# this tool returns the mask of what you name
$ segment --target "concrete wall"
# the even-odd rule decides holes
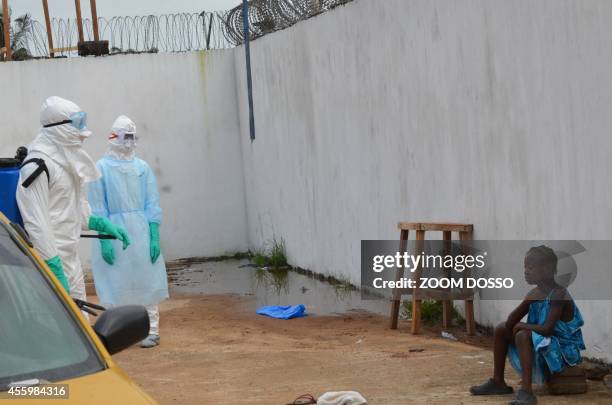
[[[236,112],[235,84],[233,74],[233,60],[221,52],[203,53],[114,56],[103,58],[77,58],[0,64],[2,83],[0,94],[0,116],[2,138],[0,156],[12,156],[18,145],[27,145],[35,136],[39,127],[39,110],[42,102],[48,95],[57,95],[76,101],[89,115],[89,127],[95,133],[84,145],[96,160],[104,154],[111,125],[118,114],[126,114],[136,122],[140,139],[138,155],[148,161],[156,173],[161,192],[161,203],[164,210],[164,223],[162,227],[162,247],[166,259],[195,256],[211,256],[247,250],[245,204]],[[83,242],[83,263],[88,266],[88,242]]]
[[[249,142],[243,48],[211,53],[124,56],[1,64],[0,120],[3,124],[0,152],[5,157],[36,134],[39,105],[46,96],[55,94],[74,99],[90,112],[90,125],[96,135],[85,145],[94,157],[102,156],[109,127],[117,114],[124,113],[136,120],[142,137],[139,153],[157,170],[166,217],[162,235],[166,258],[220,254],[261,247],[274,237],[284,239],[291,264],[359,282],[361,239],[396,239],[398,220],[471,222],[477,239],[607,239],[612,225],[608,204],[612,197],[607,174],[612,172],[610,129],[612,125],[612,25],[612,3],[608,0],[356,0],[346,6],[255,41],[252,46],[257,141]],[[609,301],[582,302],[589,355],[612,360],[612,306]],[[477,320],[491,325],[503,319],[511,308],[511,302],[492,302],[477,306]]]
[[[609,175],[612,171],[612,87],[611,2],[607,0],[384,0],[357,0],[351,4],[253,42],[252,55],[257,141],[249,142],[243,49],[235,49],[250,242],[257,248],[273,237],[285,239],[289,258],[293,264],[360,282],[360,239],[397,239],[398,220],[474,222],[476,239],[609,239],[612,219],[608,202],[612,200]],[[586,336],[592,356],[612,358],[612,305],[608,302],[585,304]],[[513,303],[501,302],[477,308],[479,320],[490,325],[504,319]]]

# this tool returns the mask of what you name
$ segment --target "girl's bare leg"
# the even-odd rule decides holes
[[[527,392],[532,393],[532,376],[533,354],[531,330],[520,330],[515,336],[515,343],[519,354],[522,373],[521,388]]]
[[[509,345],[512,343],[512,331],[507,328],[504,321],[495,328],[494,339],[494,371],[493,379],[498,386],[506,386],[504,376],[506,360]]]

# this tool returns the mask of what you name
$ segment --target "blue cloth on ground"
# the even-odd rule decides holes
[[[259,308],[256,312],[257,314],[279,319],[286,319],[284,320],[306,316],[305,307],[302,303],[298,305],[290,306],[266,306]]]
[[[582,361],[580,351],[586,349],[580,328],[585,324],[578,308],[573,301],[574,317],[568,322],[557,320],[552,336],[546,337],[532,331],[532,340],[534,351],[532,382],[536,384],[541,384],[545,382],[547,377],[546,368],[552,374],[560,372],[567,366],[575,366]],[[530,304],[527,323],[540,325],[545,323],[551,308],[550,294],[545,300],[537,301]],[[508,356],[512,365],[518,373],[522,374],[520,359],[516,346],[512,344],[509,348]]]

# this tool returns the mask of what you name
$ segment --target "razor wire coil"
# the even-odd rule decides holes
[[[230,48],[242,44],[244,40],[242,5],[239,5],[227,11],[137,16],[124,16],[108,18],[98,18],[100,40],[108,40],[111,53],[164,52],[180,52],[200,50]],[[298,22],[309,18],[353,0],[249,0],[250,39],[256,39],[271,32],[287,28]],[[55,56],[73,56],[79,40],[78,28],[76,19],[66,18],[53,18],[50,23]],[[25,48],[32,57],[49,57],[49,48],[45,24],[33,19],[25,34]],[[94,40],[92,19],[84,18],[82,22],[84,40],[89,41]]]

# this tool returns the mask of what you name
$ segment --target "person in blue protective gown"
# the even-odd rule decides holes
[[[136,125],[127,116],[119,116],[113,124],[107,154],[95,164],[103,177],[90,185],[88,195],[92,211],[97,215],[107,218],[124,227],[130,235],[132,244],[129,250],[123,251],[115,240],[102,239],[94,242],[92,249],[92,267],[97,294],[102,305],[113,306],[136,304],[146,306],[150,320],[150,332],[148,337],[141,343],[141,347],[153,347],[160,343],[158,303],[168,297],[166,269],[160,246],[159,229],[162,219],[157,182],[154,173],[145,161],[136,157],[135,151],[137,142]]]
[[[533,392],[532,383],[541,384],[553,374],[563,371],[565,367],[575,366],[582,361],[580,351],[585,349],[581,328],[584,323],[580,312],[566,288],[559,286],[555,280],[558,258],[551,248],[544,246],[539,246],[528,250],[524,261],[526,282],[537,286],[529,292],[524,300],[509,316],[507,320],[496,327],[494,345],[494,376],[482,385],[470,387],[470,392],[474,395],[500,395],[513,393],[513,389],[505,384],[504,373],[506,355],[521,377],[521,388],[509,403],[513,405],[531,405],[537,403],[537,399]],[[527,314],[527,323],[520,322]]]

